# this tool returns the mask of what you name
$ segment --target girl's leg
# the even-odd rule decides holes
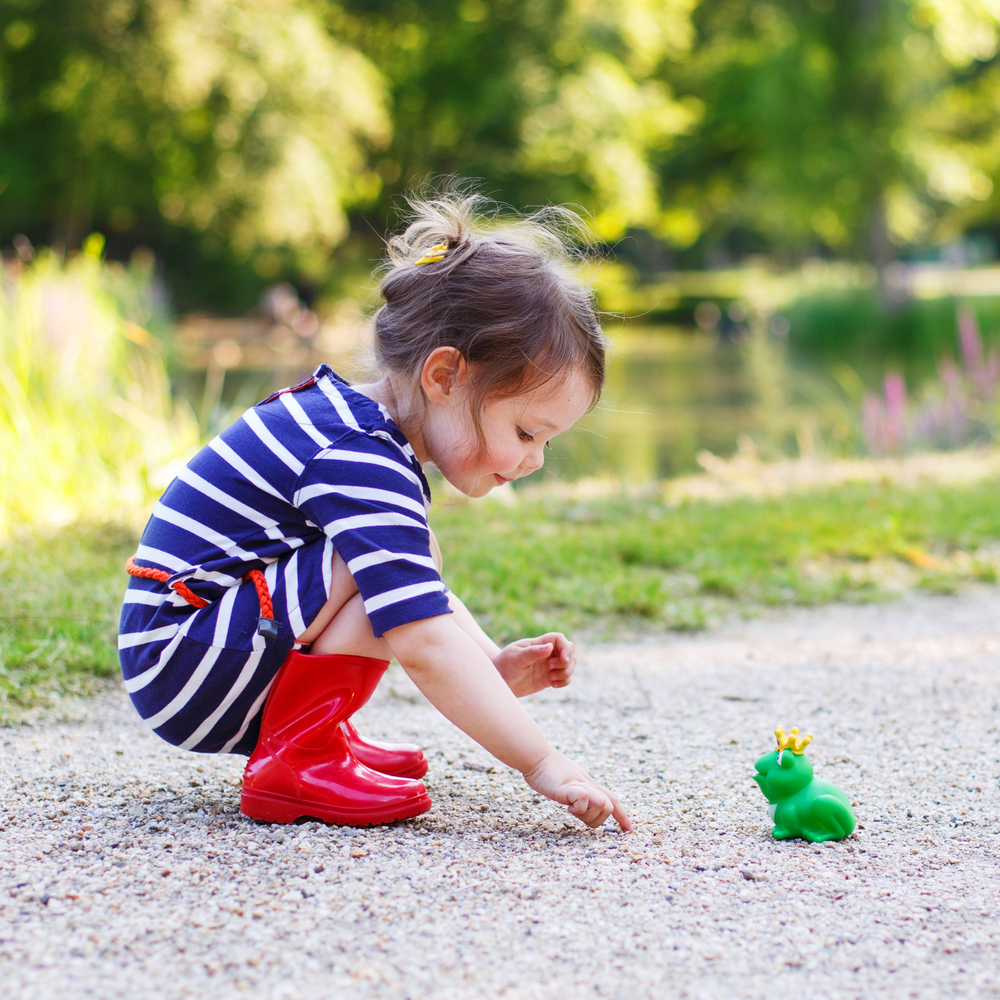
[[[385,661],[392,658],[387,642],[375,638],[359,592],[342,558],[338,555],[334,558],[331,598],[324,610],[333,609],[334,613],[312,643],[309,656],[353,656]],[[362,737],[348,719],[342,723],[343,732],[355,758],[377,772],[411,778],[421,778],[426,772],[429,766],[420,746],[408,743],[386,743]]]
[[[265,821],[290,822],[302,816],[314,816],[329,822],[356,825],[386,822],[416,816],[430,808],[430,799],[423,784],[407,776],[426,772],[426,760],[417,746],[385,747],[360,739],[350,723],[350,716],[365,704],[384,673],[390,655],[386,644],[375,639],[360,595],[342,558],[334,559],[330,598],[320,613],[328,619],[308,653],[291,651],[278,672],[264,707],[259,741],[244,773],[241,809],[246,816]],[[376,770],[365,765],[370,761],[378,765]]]
[[[336,551],[333,558],[330,596],[318,615],[306,631],[296,639],[304,645],[312,645],[312,652],[316,654],[349,653],[383,659],[392,658],[386,643],[375,639],[363,607],[357,586],[342,557]],[[431,554],[440,574],[442,568],[442,554],[436,538],[431,530],[430,535]],[[456,611],[464,612],[464,620],[457,614],[455,619],[480,642],[479,637],[467,627],[465,619],[472,619],[460,602],[450,601]],[[343,614],[329,636],[325,634]],[[483,632],[472,620],[473,629]]]
[[[296,641],[304,645],[309,645],[315,642],[349,601],[353,597],[358,594],[358,588],[342,557],[335,551],[331,566],[331,581],[329,597],[309,627],[301,634],[296,637]]]
[[[335,553],[332,568],[331,596],[311,626],[298,640],[305,644],[312,643],[311,652],[320,655],[340,653],[367,656],[380,659],[392,659],[386,641],[375,638],[360,595],[354,580],[341,556]],[[455,594],[449,594],[449,603],[453,611],[455,622],[480,645],[491,659],[500,648],[489,638]]]
[[[318,656],[339,654],[371,658],[377,660],[390,660],[392,655],[385,641],[375,639],[359,592],[348,600],[322,634],[312,645],[310,653]],[[422,749],[417,744],[380,741],[361,735],[349,720],[344,720],[343,729],[352,752],[359,761],[376,771],[401,777],[420,778],[428,771],[428,763]]]
[[[311,640],[310,656],[360,656],[380,660],[390,660],[392,656],[387,641],[375,638],[362,599],[354,580],[342,558],[336,554],[332,566],[331,596],[313,624],[298,640],[304,642]],[[348,720],[342,726],[355,757],[374,770],[389,774],[419,778],[426,773],[428,766],[426,758],[418,746],[407,743],[383,743],[362,737]],[[499,649],[484,632],[459,599],[453,593],[449,598],[455,622],[475,640],[491,658]]]
[[[310,652],[316,655],[343,654],[369,657],[377,659],[389,660],[393,657],[385,640],[375,638],[360,593],[356,592],[341,607],[330,622],[312,644]]]

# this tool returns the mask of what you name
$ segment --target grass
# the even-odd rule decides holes
[[[79,526],[50,535],[21,535],[0,547],[0,721],[11,715],[11,708],[23,708],[46,703],[53,694],[90,694],[98,678],[115,676],[119,672],[116,645],[118,615],[126,579],[123,569],[126,558],[134,552],[136,540],[130,531],[109,527]]]
[[[520,500],[514,507],[491,502],[437,507],[431,517],[445,554],[445,577],[499,642],[552,629],[595,638],[627,637],[643,631],[700,628],[735,609],[748,614],[762,606],[884,599],[908,587],[949,594],[970,581],[997,583],[997,545],[1000,541],[1000,483],[994,480],[965,486],[852,485],[808,494],[667,507],[653,501]],[[122,567],[137,539],[125,529],[76,527],[50,536],[24,535],[0,548],[0,719],[59,693],[87,693],[97,678],[116,675],[115,625],[126,580]]]
[[[693,502],[672,508],[650,501],[528,501],[507,509],[491,503],[437,509],[432,520],[444,550],[446,579],[499,641],[552,628],[609,637],[653,629],[697,629],[736,604],[747,611],[755,606],[879,600],[910,587],[948,594],[967,581],[997,582],[996,557],[981,550],[1000,539],[999,485],[995,480],[962,487],[925,486],[919,489],[863,484],[762,500],[741,499],[720,503]]]

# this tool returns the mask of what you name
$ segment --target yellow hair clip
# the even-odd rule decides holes
[[[441,243],[431,248],[428,254],[420,257],[413,264],[418,265],[437,262],[443,259],[449,249],[447,243]]]

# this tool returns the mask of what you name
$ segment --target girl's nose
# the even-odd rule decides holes
[[[524,458],[521,466],[524,470],[522,475],[526,476],[542,468],[544,464],[544,452],[542,446]]]

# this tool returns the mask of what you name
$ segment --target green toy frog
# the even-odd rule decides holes
[[[801,838],[814,843],[846,838],[855,830],[856,822],[849,800],[841,790],[831,783],[813,777],[813,766],[803,752],[812,740],[812,733],[799,738],[799,729],[792,728],[788,737],[780,727],[774,731],[778,747],[756,760],[754,779],[770,804],[769,811],[775,824],[771,835],[777,839]]]

